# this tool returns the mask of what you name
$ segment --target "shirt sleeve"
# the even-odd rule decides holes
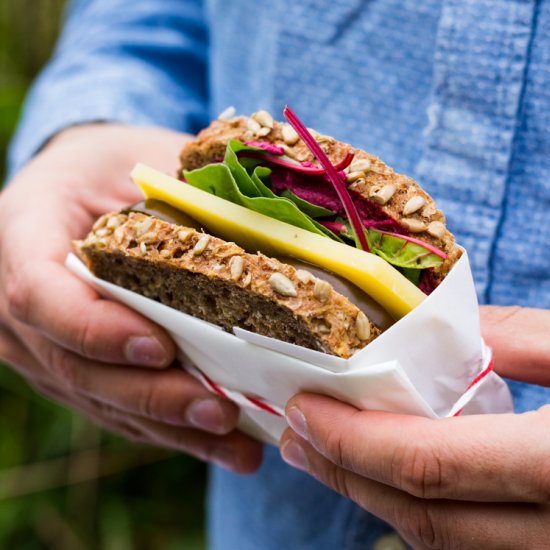
[[[73,0],[69,6],[64,27],[54,55],[33,86],[26,102],[23,115],[8,154],[9,175],[13,175],[24,164],[56,133],[69,126],[88,122],[111,121],[141,125],[158,125],[194,133],[208,122],[207,57],[208,37],[201,0]]]

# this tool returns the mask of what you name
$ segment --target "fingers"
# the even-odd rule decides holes
[[[480,310],[482,334],[487,343],[493,348],[495,369],[501,375],[518,380],[545,386],[550,386],[550,340],[547,336],[550,332],[550,311],[541,309],[513,307],[489,306],[482,306]]]
[[[48,383],[39,383],[34,386],[43,394],[85,415],[98,426],[119,434],[133,441],[166,448],[189,454],[200,459],[217,465],[236,473],[252,473],[260,466],[262,458],[262,444],[237,431],[222,435],[213,435],[199,430],[167,425],[160,422],[122,411],[117,408],[77,394],[68,394]]]
[[[302,394],[292,399],[287,406],[287,418],[292,428],[311,443],[315,449],[333,463],[346,469],[421,498],[442,498],[478,501],[511,501],[542,502],[550,496],[550,485],[546,480],[545,465],[550,454],[550,444],[546,435],[550,411],[546,409],[524,415],[488,415],[438,420],[379,412],[363,412],[333,399],[311,394]],[[522,451],[527,445],[529,453]]]
[[[104,403],[114,406],[122,411],[176,426],[189,426],[217,434],[227,434],[236,428],[238,419],[238,407],[233,403],[212,394],[191,376],[177,369],[156,373],[136,369],[132,370],[122,367],[110,367],[106,368],[89,365],[83,368],[79,365],[74,367],[80,371],[74,378],[73,385],[79,393],[92,396]]]
[[[97,215],[133,202],[137,192],[129,182],[128,174],[136,159],[176,172],[177,153],[186,136],[159,129],[139,129],[122,126],[99,125],[69,131],[51,142],[17,177],[17,181],[2,193],[0,201],[0,316],[10,328],[0,333],[0,355],[12,363],[16,363],[30,382],[55,398],[126,434],[135,434],[151,443],[189,450],[194,454],[226,464],[236,461],[238,471],[249,471],[259,464],[259,445],[234,430],[239,416],[236,406],[209,393],[185,373],[173,369],[157,372],[128,368],[121,365],[165,367],[171,364],[176,350],[165,331],[121,305],[101,300],[96,293],[67,272],[62,265],[72,239],[84,237]],[[15,331],[24,343],[10,339]]]
[[[110,171],[114,168],[122,175],[128,175],[137,162],[141,162],[170,174],[175,174],[179,167],[179,154],[185,142],[192,138],[193,136],[158,127],[141,128],[111,123],[107,124],[101,123],[77,126],[66,129],[51,140],[45,149],[48,153],[52,150],[58,150],[63,154],[63,158],[82,170],[83,161],[91,162],[90,169],[96,172],[101,169]],[[83,158],[82,149],[90,149],[90,141],[94,142],[93,154]],[[105,166],[98,166],[97,158],[101,158],[102,151]],[[117,154],[113,155],[114,150]]]
[[[294,466],[308,472],[320,481],[355,502],[368,511],[392,525],[416,550],[434,548],[441,550],[492,548],[536,548],[545,541],[550,533],[550,515],[546,507],[528,504],[492,504],[439,500],[425,500],[367,478],[338,466],[318,453],[315,448],[289,429],[282,438],[282,453]]]
[[[18,366],[25,374],[29,382],[44,395],[84,414],[98,425],[132,440],[185,452],[205,461],[211,462],[236,473],[251,473],[260,466],[263,449],[258,442],[235,430],[238,419],[238,409],[234,404],[211,394],[194,379],[178,369],[158,372],[95,364],[58,347],[55,351],[47,348],[56,346],[38,336],[25,335],[42,358],[55,356],[62,364],[48,370],[35,359],[12,332],[0,325],[0,358]],[[62,371],[63,377],[56,376]]]
[[[121,305],[102,300],[97,294],[65,269],[63,263],[72,239],[84,236],[90,228],[95,215],[107,211],[107,206],[124,204],[122,197],[128,194],[121,182],[126,182],[128,175],[119,168],[99,179],[92,166],[98,159],[92,154],[90,169],[90,180],[97,180],[94,185],[81,175],[81,170],[75,170],[68,176],[66,167],[59,169],[57,156],[51,167],[51,155],[46,155],[22,171],[15,184],[2,193],[0,204],[0,247],[2,259],[0,263],[0,305],[9,311],[10,317],[37,329],[62,346],[91,359],[110,363],[165,367],[172,362],[176,349],[164,330]],[[101,184],[103,192],[96,188],[94,193],[90,188]],[[47,228],[47,240],[40,237]],[[127,129],[117,128],[116,133]]]
[[[158,371],[114,365],[107,365],[83,358],[57,345],[27,329],[22,329],[25,338],[35,357],[39,359],[57,385],[77,394],[91,397],[107,406],[112,406],[125,413],[137,415],[167,424],[196,427],[217,434],[225,434],[235,429],[238,419],[238,407],[229,401],[212,394],[193,378],[182,370],[175,368]]]
[[[41,370],[39,364],[32,355],[12,331],[0,324],[0,361],[19,367],[25,365],[29,365],[32,370]]]
[[[236,430],[224,435],[212,435],[199,430],[172,427],[134,416],[130,418],[129,423],[143,435],[137,440],[184,452],[207,462],[215,464],[236,473],[251,473],[257,470],[261,463],[262,457],[262,445],[257,441]]]
[[[8,281],[6,290],[10,314],[19,321],[37,329],[62,346],[88,358],[104,362],[164,368],[175,358],[175,345],[164,330],[123,305],[100,298],[95,291],[68,272],[63,266],[53,262],[42,262],[39,270],[30,262],[21,266],[21,271],[17,277],[12,276]]]
[[[230,401],[211,394],[196,380],[181,369],[173,368],[160,371],[105,364],[86,359],[57,345],[25,326],[18,325],[18,332],[25,341],[33,357],[26,357],[20,370],[34,383],[48,383],[64,392],[93,398],[107,406],[112,406],[126,413],[139,415],[159,422],[180,426],[190,426],[218,434],[225,434],[235,429],[238,421],[238,407]],[[7,339],[10,333],[6,331]]]

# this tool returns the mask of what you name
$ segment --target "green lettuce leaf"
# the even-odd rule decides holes
[[[263,152],[259,148],[248,146],[237,140],[232,140],[228,143],[223,163],[216,163],[191,171],[185,171],[184,175],[188,184],[257,212],[323,236],[342,242],[354,238],[349,222],[341,217],[336,217],[334,221],[343,225],[342,230],[338,236],[313,218],[321,217],[329,218],[336,213],[324,208],[313,204],[298,197],[287,189],[279,196],[274,194],[269,185],[271,170],[261,164],[261,159],[238,157],[237,153],[245,149]],[[394,235],[390,235],[371,229],[365,230],[370,251],[399,269],[412,281],[418,284],[419,270],[439,266],[443,259],[420,245]]]
[[[255,168],[250,176],[262,196],[269,198],[276,198],[276,196],[271,190],[265,182],[269,182],[271,171],[269,168],[259,166]]]
[[[301,211],[295,203],[286,198],[276,196],[264,182],[271,172],[268,168],[256,166],[251,176],[240,163],[236,153],[240,149],[249,147],[237,141],[231,141],[228,145],[223,163],[211,164],[192,171],[185,171],[184,176],[188,184],[235,203],[268,216],[315,233],[340,241],[339,237]]]
[[[382,233],[375,230],[370,229],[366,231],[369,246],[371,251],[378,255],[394,266],[410,269],[424,269],[438,266],[444,261],[441,257],[429,252],[426,248],[399,237]]]
[[[371,252],[378,255],[391,264],[397,267],[409,280],[418,285],[420,275],[419,271],[426,268],[439,266],[443,261],[441,257],[431,253],[423,247],[415,243],[412,243],[403,238],[397,236],[384,234],[374,229],[366,229],[365,231]],[[341,217],[337,217],[335,221],[342,224],[344,229],[339,234],[342,238],[352,239],[349,222]]]

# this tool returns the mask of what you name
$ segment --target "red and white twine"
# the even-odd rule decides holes
[[[205,374],[193,365],[185,364],[185,369],[203,384],[206,388],[222,397],[230,400],[241,406],[263,411],[279,417],[284,417],[284,410],[276,405],[267,402],[262,398],[246,395],[239,392],[228,389],[215,383]]]
[[[244,394],[219,385],[213,381],[205,374],[196,367],[188,362],[186,362],[184,368],[204,385],[208,389],[213,393],[232,401],[240,406],[262,411],[280,417],[284,417],[284,409],[259,397]],[[492,353],[489,348],[485,348],[484,353],[484,365],[480,373],[474,378],[465,391],[456,402],[450,411],[446,416],[451,417],[459,416],[464,408],[472,399],[485,379],[493,371],[493,362]]]
[[[479,387],[490,373],[493,371],[494,363],[491,349],[485,346],[484,355],[484,366],[481,371],[470,384],[462,395],[456,402],[446,417],[455,417],[460,415],[465,406],[469,403],[476,393]]]

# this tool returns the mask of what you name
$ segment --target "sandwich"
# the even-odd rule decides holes
[[[264,110],[247,117],[227,111],[182,148],[180,170],[175,179],[138,165],[132,175],[147,197],[142,203],[101,216],[85,239],[74,242],[74,250],[96,276],[230,331],[237,327],[347,359],[363,348],[435,290],[462,254],[432,198],[412,179],[397,173],[371,154],[306,128],[288,106],[285,110],[286,122],[277,122]]]

